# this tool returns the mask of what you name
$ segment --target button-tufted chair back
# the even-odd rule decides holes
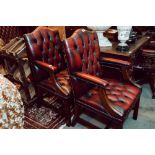
[[[81,71],[92,75],[99,76],[101,75],[99,60],[100,50],[99,46],[98,39],[96,32],[92,31],[88,31],[84,29],[77,29],[72,36],[66,40],[65,44],[67,52],[66,53],[66,60],[68,61],[68,65],[69,71],[71,75],[75,73],[76,72]],[[80,97],[83,92],[87,92],[91,87],[91,85],[90,84],[86,85],[85,82],[81,81],[77,81],[71,77],[71,80],[73,84],[73,90],[76,97]]]
[[[98,39],[96,32],[92,31],[88,31],[83,29],[78,29],[68,40],[66,43],[67,47],[68,48],[70,52],[68,53],[67,57],[71,57],[72,58],[67,60],[69,60],[69,66],[71,73],[79,71],[84,71],[82,72],[88,73],[92,75],[100,76],[100,67],[99,60],[100,50],[99,46]]]
[[[123,122],[131,110],[134,109],[134,116],[133,114],[134,119],[137,119],[138,113],[139,102],[141,91],[138,87],[136,87],[131,84],[116,80],[117,79],[103,79],[101,74],[102,74],[99,58],[100,56],[100,51],[98,39],[96,32],[92,31],[88,31],[83,29],[79,29],[75,31],[73,35],[65,40],[65,48],[66,58],[68,66],[71,82],[74,98],[75,107],[74,113],[73,122],[75,122],[82,110],[79,109],[84,109],[101,115],[109,121],[107,124],[109,124],[114,127],[115,125],[119,128],[123,128]]]
[[[62,50],[63,50],[62,42],[60,39],[59,34],[57,30],[53,30],[49,29],[46,27],[39,27],[32,32],[33,33],[25,34],[24,36],[28,50],[28,57],[31,63],[33,63],[33,61],[37,60],[45,62],[49,64],[51,64],[57,68],[57,71],[59,71],[65,68],[65,63],[63,58],[63,54]],[[47,73],[43,72],[44,71],[39,70],[39,68],[33,64],[31,67],[35,67],[31,70],[35,71],[35,80],[40,80],[47,76]]]

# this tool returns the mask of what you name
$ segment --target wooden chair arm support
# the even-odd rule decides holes
[[[108,83],[107,81],[95,76],[81,72],[76,72],[75,75],[76,77],[84,81],[92,83],[92,84],[100,87],[105,88],[106,85],[107,87]]]
[[[142,87],[133,80],[132,76],[129,75],[130,70],[129,72],[129,70],[130,69],[124,66],[123,67],[122,65],[121,70],[124,80],[128,82],[136,87],[140,89],[142,89]]]
[[[105,86],[109,85],[108,84],[108,82],[102,79],[95,76],[91,75],[81,72],[77,72],[75,73],[75,77],[76,77],[84,81],[89,82],[94,85],[99,87],[99,96],[102,102],[102,105],[107,112],[108,113],[112,116],[115,117],[119,118],[122,117],[122,113],[120,108],[111,103],[107,97],[106,91],[105,90]]]
[[[45,70],[51,73],[52,71],[52,73],[56,71],[57,69],[58,68],[50,64],[46,63],[42,61],[35,61],[35,63],[36,65],[44,70]]]
[[[100,60],[103,62],[111,64],[115,64],[119,66],[125,66],[123,65],[127,66],[131,66],[131,63],[129,61],[121,60],[114,58],[104,58],[104,57]]]
[[[53,88],[54,86],[56,91],[60,91],[60,93],[66,93],[62,88],[58,82],[57,81],[55,77],[55,74],[54,73],[57,69],[58,68],[54,66],[44,62],[40,61],[35,61],[36,65],[48,72],[49,72],[51,80],[53,81]],[[68,95],[67,93],[66,95]]]

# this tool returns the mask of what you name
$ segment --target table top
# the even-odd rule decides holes
[[[125,52],[121,52],[117,51],[116,46],[117,48],[118,43],[114,42],[112,43],[112,47],[100,47],[100,49],[101,53],[106,54],[110,54],[124,56],[129,56],[133,54],[135,52],[144,44],[148,41],[149,41],[150,37],[148,36],[144,36],[140,37],[139,39],[137,39],[135,43],[129,44],[128,43],[129,47],[129,51]]]

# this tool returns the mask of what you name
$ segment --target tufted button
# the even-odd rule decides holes
[[[51,47],[49,45],[48,51],[51,51]]]
[[[44,41],[44,36],[40,31],[40,37],[41,41]]]
[[[77,47],[76,43],[75,45],[74,43],[74,49],[78,48]]]
[[[61,65],[60,61],[58,64],[59,68]]]
[[[53,47],[56,49],[58,49],[58,46],[56,45]]]
[[[37,43],[37,39],[35,37],[33,40],[34,43]]]
[[[56,60],[56,55],[54,55],[53,59]]]

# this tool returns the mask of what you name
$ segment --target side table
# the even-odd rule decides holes
[[[103,67],[116,69],[120,71],[120,68],[125,67],[123,68],[128,67],[126,70],[128,70],[128,74],[131,75],[133,76],[131,77],[135,77],[135,73],[141,70],[142,68],[139,64],[138,62],[142,60],[137,59],[140,54],[140,49],[147,44],[150,39],[150,37],[148,36],[141,36],[134,42],[136,43],[129,44],[129,51],[125,52],[120,52],[116,50],[117,44],[119,43],[113,42],[113,43],[112,47],[102,47],[100,48],[101,52],[100,62]]]

